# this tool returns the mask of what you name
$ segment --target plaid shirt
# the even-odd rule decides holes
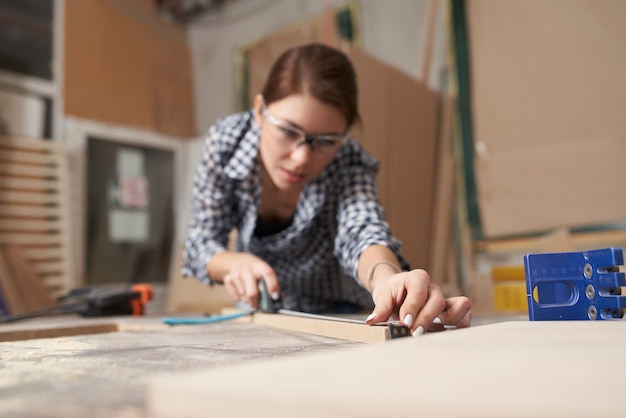
[[[260,130],[249,110],[218,120],[208,133],[203,154],[195,175],[193,188],[192,217],[183,254],[184,262],[182,273],[209,284],[213,282],[207,273],[207,265],[212,256],[227,249],[229,234],[233,227],[239,230],[235,250],[255,254],[269,264],[276,271],[281,287],[285,308],[313,312],[325,311],[335,305],[347,302],[368,309],[373,307],[371,296],[356,280],[359,255],[371,244],[382,244],[394,250],[405,270],[410,266],[400,254],[400,242],[392,235],[379,201],[375,178],[379,163],[351,139],[344,144],[328,167],[303,189],[291,226],[273,235],[261,237],[254,236],[261,191],[258,152]]]

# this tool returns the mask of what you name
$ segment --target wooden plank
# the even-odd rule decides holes
[[[334,352],[237,365],[219,370],[200,370],[175,376],[158,377],[150,385],[148,391],[148,416],[159,418],[184,416],[188,418],[206,416],[207,404],[222,416],[289,417],[297,416],[301,418],[328,416],[355,417],[409,417],[418,416],[457,417],[461,416],[526,418],[530,416],[557,417],[622,416],[625,409],[619,401],[623,396],[623,388],[614,368],[587,360],[605,358],[608,352],[618,359],[626,343],[626,321],[574,321],[534,322],[520,321],[501,323],[398,340],[392,343],[357,347]],[[603,381],[602,390],[580,390]]]
[[[428,270],[433,281],[441,285],[447,284],[449,288],[454,287],[457,294],[456,280],[448,280],[449,276],[446,273],[446,259],[449,252],[449,248],[452,244],[453,205],[455,198],[455,164],[452,146],[453,107],[454,101],[449,95],[445,95],[443,99],[437,160],[437,174],[435,184],[434,206],[433,213],[433,229],[431,246],[432,250]]]
[[[89,324],[74,326],[66,326],[42,328],[7,330],[0,329],[0,342],[15,341],[44,338],[55,338],[82,335],[116,332],[119,330],[117,324],[109,323],[111,324]]]
[[[59,170],[53,166],[47,166],[23,165],[8,163],[0,163],[0,174],[10,176],[17,176],[41,178],[58,178],[59,174]]]
[[[0,176],[0,189],[27,191],[33,192],[32,191],[48,193],[54,193],[59,189],[60,185],[57,180],[49,179],[38,179],[28,178],[8,177]]]
[[[55,303],[43,282],[25,258],[20,247],[14,245],[0,246],[0,252],[2,252],[13,282],[18,290],[21,298],[21,302],[28,312],[52,306]]]
[[[18,149],[30,151],[49,152],[57,153],[61,149],[59,144],[55,142],[32,138],[13,136],[2,136],[0,139],[0,147],[11,149]]]
[[[388,326],[373,326],[362,324],[293,316],[285,314],[256,312],[252,315],[243,317],[235,320],[239,322],[250,322],[259,325],[301,332],[328,337],[348,340],[356,342],[371,344],[384,342],[389,339]],[[241,309],[230,307],[226,307],[221,310],[221,314],[229,314],[241,312]],[[355,319],[353,315],[349,318]]]
[[[26,258],[34,262],[44,260],[55,260],[59,259],[63,257],[63,251],[58,248],[36,248],[22,247]]]
[[[55,219],[61,217],[61,210],[57,207],[32,206],[28,205],[11,204],[8,204],[0,206],[0,218],[24,218],[47,219]]]
[[[52,233],[61,231],[66,225],[66,223],[58,220],[46,220],[42,221],[38,220],[5,220],[0,217],[0,231],[4,233],[4,231],[9,231]]]
[[[576,248],[580,250],[602,247],[619,246],[626,246],[626,229],[621,229],[617,230],[598,231],[574,233],[570,234]],[[534,237],[507,239],[497,239],[480,241],[476,241],[473,245],[475,251],[484,252],[511,252],[515,251],[526,252],[531,252],[540,250],[543,236],[538,237]]]
[[[0,194],[0,202],[7,203],[16,203],[38,205],[60,205],[59,197],[57,194],[45,193],[31,193],[25,192],[3,191]]]
[[[43,279],[45,283],[48,288],[59,288],[61,287],[66,288],[65,271],[64,271],[58,274],[46,274],[44,278]]]
[[[351,323],[291,316],[282,314],[272,314],[257,312],[249,318],[254,324],[324,336],[371,344],[385,342],[388,338],[388,327],[384,326],[373,326],[362,324]]]
[[[64,245],[63,237],[57,234],[26,234],[13,233],[9,234],[0,234],[0,244],[32,245],[41,247],[52,246],[58,246],[60,247]]]
[[[36,150],[32,151],[24,151],[13,149],[7,149],[0,144],[0,161],[6,162],[9,161],[13,163],[33,165],[40,165],[45,166],[54,165],[58,165],[61,156],[58,154],[53,154],[49,152]]]

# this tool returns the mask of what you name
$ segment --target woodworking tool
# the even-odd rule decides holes
[[[153,299],[153,287],[148,284],[137,284],[122,288],[99,288],[89,287],[73,289],[67,294],[59,298],[57,305],[21,314],[0,317],[0,323],[13,322],[19,320],[55,315],[76,313],[86,317],[121,315],[141,315],[145,313],[145,304]]]
[[[362,320],[340,317],[308,313],[286,309],[282,307],[282,298],[273,299],[269,294],[265,281],[262,279],[258,281],[259,295],[259,300],[258,307],[261,312],[267,313],[280,314],[322,320],[353,323],[366,325],[366,321]],[[372,324],[372,326],[387,326],[389,338],[396,338],[410,336],[410,329],[398,321],[388,321]]]
[[[212,315],[204,317],[169,317],[163,318],[162,323],[169,325],[185,325],[202,324],[206,324],[220,322],[239,318],[250,315],[254,313],[254,311],[245,311],[237,313],[220,315]]]
[[[575,252],[532,254],[525,255],[524,260],[529,317],[530,321],[543,320],[616,320],[623,319],[626,306],[626,296],[622,296],[622,287],[626,286],[626,275],[618,267],[624,264],[623,250],[615,247],[587,251]]]

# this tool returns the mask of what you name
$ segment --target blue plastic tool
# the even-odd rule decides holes
[[[203,317],[169,317],[163,318],[162,323],[170,325],[181,325],[204,324],[213,323],[225,321],[239,318],[245,316],[251,315],[254,312],[250,311],[245,311],[247,312],[242,312],[231,314],[213,316]]]
[[[530,321],[541,320],[602,320],[623,318],[626,305],[626,296],[621,296],[621,287],[626,285],[626,274],[619,271],[619,266],[624,264],[623,252],[621,248],[606,248],[588,251],[557,253],[531,254],[524,256],[529,317]]]

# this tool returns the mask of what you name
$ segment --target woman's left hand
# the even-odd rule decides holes
[[[386,321],[390,319],[399,319],[409,328],[414,336],[422,334],[426,331],[440,331],[449,326],[454,326],[458,328],[469,327],[471,320],[471,302],[467,297],[461,296],[446,299],[438,285],[431,282],[430,277],[426,271],[419,269],[398,273],[386,278],[377,279],[371,294],[375,305],[374,311],[367,319],[368,324]]]

